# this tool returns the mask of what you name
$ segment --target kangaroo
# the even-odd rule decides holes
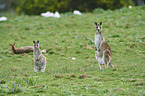
[[[33,41],[34,47],[33,54],[34,56],[33,61],[34,71],[36,72],[40,72],[38,71],[44,72],[46,67],[47,61],[46,62],[46,57],[44,56],[39,48],[39,41],[35,42],[36,41]]]
[[[19,54],[26,53],[33,52],[33,48],[34,50],[33,46],[27,46],[19,48],[16,48],[15,46],[15,42],[14,44],[10,44],[11,46],[11,51],[15,54]]]
[[[95,22],[96,27],[95,40],[95,49],[96,47],[95,55],[99,65],[101,71],[101,64],[104,64],[106,69],[107,66],[107,69],[110,64],[114,69],[114,67],[112,63],[112,52],[110,47],[107,42],[106,42],[102,32],[102,22],[98,23]]]

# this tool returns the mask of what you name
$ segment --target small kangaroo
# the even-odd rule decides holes
[[[39,48],[39,41],[35,42],[36,41],[33,41],[34,47],[33,54],[34,56],[33,61],[34,71],[36,72],[40,72],[38,71],[44,72],[46,67],[47,61],[46,62],[46,57],[44,56]]]
[[[33,48],[34,50],[33,46],[27,46],[19,48],[16,48],[15,46],[15,42],[14,44],[10,44],[11,46],[11,51],[15,54],[19,54],[26,53],[33,52]]]
[[[112,63],[112,52],[110,47],[107,42],[106,42],[102,32],[102,22],[98,23],[95,22],[96,27],[95,40],[95,46],[96,50],[95,55],[99,65],[101,71],[101,64],[104,64],[106,69],[106,66],[108,69],[108,65],[110,65],[114,68],[113,64]]]

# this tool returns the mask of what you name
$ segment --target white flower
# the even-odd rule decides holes
[[[77,59],[73,57],[72,60],[73,60]]]
[[[45,13],[41,13],[41,16],[46,17],[51,17],[60,18],[60,14],[56,11],[55,13],[52,13],[49,11]]]
[[[7,17],[0,17],[0,21],[6,21],[7,19]]]
[[[46,17],[53,17],[55,15],[49,11],[45,13],[41,13],[41,16]]]
[[[83,15],[82,14],[80,11],[76,10],[75,11],[74,9],[73,14],[79,15]]]
[[[129,9],[133,8],[131,7],[133,6],[129,5]]]
[[[60,18],[60,14],[56,11],[54,15],[55,18]]]

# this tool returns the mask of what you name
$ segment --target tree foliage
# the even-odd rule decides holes
[[[84,12],[92,11],[96,8],[111,9],[111,10],[114,9],[120,8],[124,6],[132,5],[133,4],[131,0],[13,0],[13,3],[16,7],[16,11],[19,12],[23,12],[30,15],[35,14],[39,14],[43,12],[50,11],[55,12],[53,11],[65,12],[72,11],[76,9],[81,11]]]

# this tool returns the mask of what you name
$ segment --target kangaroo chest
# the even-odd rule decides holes
[[[97,51],[100,46],[101,42],[102,42],[101,37],[99,34],[95,34],[95,46],[97,49]]]
[[[104,64],[104,58],[103,53],[102,55],[100,51],[99,50],[99,46],[100,48],[101,44],[103,41],[100,35],[101,34],[95,34],[95,47],[97,48],[96,53],[96,58],[99,64]]]
[[[36,58],[38,58],[40,54],[39,50],[35,50],[34,54]]]
[[[40,58],[41,52],[39,49],[35,48],[33,52],[35,59],[38,59],[36,60],[40,59],[39,56]]]

